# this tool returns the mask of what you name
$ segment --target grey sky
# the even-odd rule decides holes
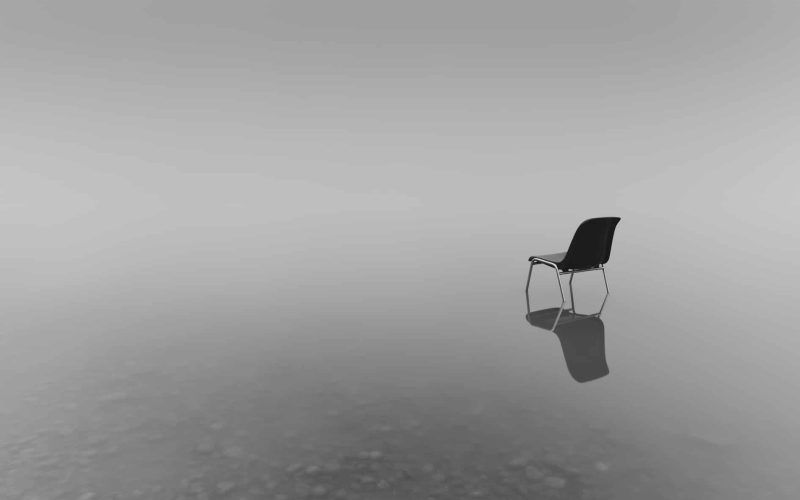
[[[437,213],[480,218],[489,225],[508,215],[548,210],[562,201],[567,186],[574,212],[562,212],[563,221],[573,221],[575,213],[625,211],[656,217],[669,213],[709,218],[732,217],[751,227],[765,227],[789,239],[798,153],[798,7],[796,2],[578,2],[7,2],[0,17],[2,173],[0,220],[16,227],[40,226],[72,233],[112,227],[123,221],[142,224],[266,222],[341,211],[401,211],[422,219]]]

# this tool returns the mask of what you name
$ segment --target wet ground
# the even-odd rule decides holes
[[[199,263],[143,255],[107,280],[82,270],[62,279],[63,286],[31,291],[6,308],[1,344],[3,405],[0,411],[0,498],[11,500],[410,499],[659,499],[797,499],[797,437],[792,432],[797,384],[791,311],[763,309],[772,298],[758,296],[764,288],[734,293],[720,272],[699,280],[695,268],[643,253],[631,237],[638,225],[623,218],[607,273],[612,294],[607,298],[600,273],[575,275],[575,312],[565,310],[553,330],[560,300],[554,276],[546,269],[535,270],[529,310],[523,292],[529,253],[560,248],[533,248],[537,236],[495,233],[435,239],[401,238],[379,230],[372,246],[338,248],[329,242],[324,258],[312,258],[314,243],[296,255],[237,251],[246,243],[229,239],[218,247],[233,248]],[[175,240],[178,248],[199,236],[192,232]]]

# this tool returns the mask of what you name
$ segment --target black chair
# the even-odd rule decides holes
[[[562,298],[562,307],[565,301],[560,279],[560,275],[570,274],[569,286],[572,299],[572,282],[575,273],[600,270],[602,271],[607,294],[610,293],[605,274],[604,266],[609,260],[614,232],[617,224],[621,219],[617,217],[589,218],[579,225],[566,252],[532,256],[528,259],[531,263],[526,288],[526,296],[529,289],[534,264],[542,264],[551,267],[555,270],[558,283]]]

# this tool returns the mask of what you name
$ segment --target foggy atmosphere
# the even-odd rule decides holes
[[[676,499],[763,500],[800,498],[800,367],[798,239],[800,134],[800,4],[789,1],[354,1],[46,1],[2,2],[0,48],[0,500],[347,500]]]

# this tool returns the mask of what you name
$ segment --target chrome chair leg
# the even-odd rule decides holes
[[[608,297],[611,294],[607,293],[602,303],[599,311],[597,314],[598,318],[601,315],[605,305]]]
[[[574,295],[573,282],[575,270],[561,272],[556,264],[546,261],[535,259],[531,263],[525,290],[526,296],[526,302],[530,313],[530,303],[529,292],[532,275],[533,266],[540,263],[553,268],[556,275],[560,293],[562,298],[561,306],[562,310],[566,302],[563,291],[563,287],[560,280],[560,274],[570,274],[569,285],[570,290],[571,308],[573,315],[576,314]],[[604,267],[601,263],[600,268],[595,268],[576,271],[579,272],[601,270],[603,277],[606,290],[606,295],[601,306],[601,312],[610,292]]]
[[[565,299],[560,279],[560,275],[559,270],[557,266],[549,262],[545,261],[537,261],[533,260],[531,264],[530,271],[529,269],[528,283],[526,286],[526,296],[528,293],[533,265],[536,263],[541,263],[553,268],[556,275],[557,280],[559,287],[559,289],[562,299],[561,307],[565,304]]]
[[[561,308],[560,308],[555,320],[554,321],[553,325],[549,331],[554,332],[556,327],[557,327],[561,316],[564,311],[563,307]]]
[[[571,310],[574,316],[576,310],[575,308],[574,295],[572,283],[574,276],[574,272],[572,272],[570,276],[569,285],[571,301]]]
[[[557,266],[553,265],[552,267],[553,267],[557,280],[559,287],[560,292],[562,299],[561,308],[565,303],[565,299],[562,286],[560,279],[560,274]]]
[[[534,261],[531,261],[527,282],[525,290],[527,296],[529,288],[532,274],[532,270],[535,263]]]

